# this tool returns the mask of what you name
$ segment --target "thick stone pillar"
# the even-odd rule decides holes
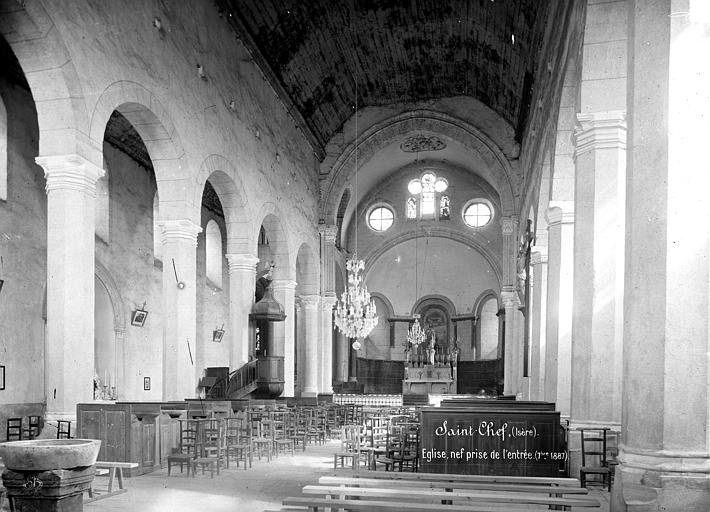
[[[321,282],[321,294],[324,296],[335,296],[335,259],[336,249],[335,245],[337,233],[337,226],[333,225],[319,225],[320,240]]]
[[[336,328],[333,342],[335,346],[335,355],[336,361],[335,365],[334,382],[348,382],[349,364],[349,346],[348,339]]]
[[[628,132],[626,214],[626,240],[624,318],[624,372],[622,402],[622,442],[611,506],[613,511],[640,511],[697,512],[710,510],[710,372],[708,356],[710,293],[710,202],[707,198],[710,185],[706,151],[710,137],[710,61],[703,57],[710,52],[710,20],[706,2],[637,1],[631,2],[630,25]]]
[[[551,202],[546,214],[548,225],[548,272],[547,299],[545,381],[545,400],[555,402],[563,417],[569,417],[571,394],[571,338],[573,287],[573,269],[574,215],[571,202]]]
[[[284,390],[282,396],[289,397],[293,397],[295,393],[295,321],[294,317],[295,311],[295,290],[297,283],[289,279],[274,279],[271,285],[273,289],[274,297],[283,307],[286,315],[284,322],[273,322],[273,334],[274,338],[273,342],[274,356],[284,356]]]
[[[533,247],[531,253],[531,264],[533,277],[532,298],[531,324],[530,365],[530,400],[544,400],[546,344],[547,286],[548,275],[547,270],[547,247]]]
[[[230,358],[229,365],[231,370],[236,370],[249,360],[250,343],[249,334],[249,315],[254,302],[256,283],[255,279],[256,271],[256,266],[259,260],[256,256],[249,254],[226,254],[229,266],[229,313],[230,325],[229,329],[230,351]]]
[[[333,389],[332,385],[333,381],[333,309],[337,299],[333,296],[325,296],[321,298],[320,306],[321,324],[319,357],[321,361],[320,370],[321,377],[320,392],[324,394],[333,394]]]
[[[521,390],[522,368],[519,360],[522,354],[522,346],[523,340],[518,322],[518,318],[520,302],[516,290],[516,284],[517,250],[516,239],[518,222],[516,218],[510,217],[502,217],[501,222],[503,241],[503,283],[501,295],[506,314],[505,318],[504,351],[503,355],[504,363],[504,394],[518,394]]]
[[[517,395],[522,393],[522,336],[523,316],[519,309],[521,305],[517,291],[502,291],[501,296],[505,312],[505,351],[503,355],[504,359],[504,389],[503,393],[507,395]]]
[[[97,179],[105,172],[77,154],[35,158],[37,163],[45,170],[47,201],[47,269],[46,386],[48,419],[74,419],[76,412],[76,403],[93,401],[94,353],[94,318],[95,298],[94,293],[95,251],[95,188]]]
[[[301,302],[304,315],[304,341],[303,346],[305,350],[305,367],[303,368],[304,374],[304,385],[302,396],[310,397],[314,397],[318,395],[319,375],[319,361],[318,352],[319,346],[318,342],[319,336],[319,316],[320,296],[316,295],[301,295]]]
[[[619,425],[621,420],[622,305],[623,299],[624,188],[626,153],[626,130],[625,111],[578,114],[579,126],[575,133],[576,150],[575,209],[575,222],[584,228],[575,230],[574,239],[574,305],[572,331],[572,373],[571,420],[576,426],[594,424]]]
[[[180,220],[165,220],[158,223],[162,231],[163,249],[163,364],[162,400],[180,400],[196,397],[197,374],[203,370],[195,368],[196,342],[196,258],[197,236],[201,230],[200,226],[187,219]]]

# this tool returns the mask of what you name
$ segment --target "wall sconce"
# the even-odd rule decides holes
[[[352,344],[352,348],[357,351],[359,351],[362,346],[360,342],[356,339]]]
[[[138,308],[132,312],[131,325],[136,326],[143,327],[147,317],[148,312],[145,309],[146,303],[145,301],[142,307]]]
[[[224,324],[221,325],[223,326],[213,331],[213,342],[221,342],[225,331],[224,330]]]

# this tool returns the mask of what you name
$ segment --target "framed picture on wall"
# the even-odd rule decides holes
[[[224,329],[217,329],[213,331],[213,342],[221,342],[224,334]]]
[[[131,324],[135,326],[143,327],[148,313],[147,311],[140,309],[136,309],[138,310],[133,311],[132,315]]]
[[[1,366],[0,367],[0,390],[4,390],[5,388],[5,366],[3,365]]]
[[[149,377],[144,377],[144,390],[148,391],[149,390],[151,389],[151,378]]]

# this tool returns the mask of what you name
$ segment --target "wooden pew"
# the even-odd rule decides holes
[[[312,485],[306,485],[303,489],[303,494],[321,496],[325,498],[344,500],[355,498],[360,501],[366,501],[370,499],[391,499],[398,503],[417,503],[440,504],[473,505],[494,504],[519,506],[534,505],[545,505],[549,507],[573,507],[600,508],[600,502],[594,498],[581,496],[569,497],[554,497],[533,493],[521,493],[501,491],[486,491],[466,490],[440,491],[429,489],[417,489],[410,486],[405,487],[397,486],[398,482],[392,482],[393,485],[387,488],[377,487],[364,487]]]
[[[284,507],[280,511],[302,510],[287,507],[306,507],[310,511],[315,512],[319,511],[345,509],[349,511],[366,512],[493,512],[530,512],[530,508],[523,508],[506,506],[502,508],[493,508],[490,504],[478,505],[442,504],[415,502],[400,502],[373,500],[347,500],[310,497],[291,497],[283,500]]]
[[[403,488],[412,487],[420,489],[425,488],[437,490],[458,490],[495,491],[529,493],[542,493],[550,496],[561,497],[565,495],[588,495],[588,490],[582,487],[538,485],[476,482],[453,482],[418,480],[409,480],[401,479],[396,481],[396,485]],[[391,487],[393,484],[391,479],[362,478],[358,477],[324,476],[319,479],[318,483],[322,485],[337,485],[371,487]]]
[[[127,492],[123,484],[123,469],[130,469],[138,467],[138,463],[130,462],[97,461],[95,464],[96,474],[100,475],[108,473],[108,482],[107,489],[98,491],[93,486],[89,493],[89,498],[85,502],[90,502]],[[115,478],[117,477],[118,489],[113,488]]]
[[[470,475],[435,473],[405,473],[361,470],[356,473],[351,471],[336,471],[328,473],[326,476],[334,476],[358,478],[368,478],[394,480],[403,480],[453,482],[486,483],[533,485],[563,486],[580,487],[580,483],[578,479],[574,478],[558,477],[531,477],[496,475]]]

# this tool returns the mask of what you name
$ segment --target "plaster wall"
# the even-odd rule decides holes
[[[291,206],[288,217],[282,220],[289,228],[289,232],[312,231],[316,221],[317,179],[312,151],[275,94],[214,5],[207,2],[147,2],[133,1],[117,3],[102,2],[89,5],[63,0],[51,4],[48,12],[66,43],[79,79],[87,112],[93,112],[97,100],[110,85],[120,81],[135,82],[152,93],[176,128],[172,138],[181,142],[188,168],[176,169],[176,174],[194,174],[206,157],[212,154],[223,155],[232,162],[238,176],[232,176],[244,189],[251,210],[259,210],[264,202],[290,198]],[[197,183],[194,191],[186,191],[185,196],[201,191],[203,183]],[[154,18],[159,18],[163,27],[160,31],[153,26]],[[198,77],[197,64],[201,65],[207,80]],[[233,99],[234,111],[228,106]]]
[[[162,279],[160,266],[156,267],[153,250],[153,199],[156,187],[153,171],[143,167],[130,157],[108,143],[104,143],[103,148],[109,174],[109,241],[96,237],[96,259],[107,271],[114,281],[123,303],[125,335],[117,351],[122,352],[124,359],[124,382],[116,387],[120,398],[127,400],[161,400],[162,358]],[[136,309],[143,308],[149,313],[143,327],[131,325],[131,314]],[[151,377],[151,391],[144,390],[143,377]],[[97,331],[105,326],[96,325]]]
[[[33,162],[38,150],[38,133],[37,116],[31,94],[26,90],[5,80],[0,72],[0,96],[7,110],[8,200],[0,202],[0,279],[5,280],[0,295],[0,365],[5,367],[5,389],[0,391],[0,411],[18,410],[12,404],[44,403],[44,340],[45,320],[43,316],[46,287],[46,201],[43,170]],[[21,412],[27,414],[26,406]]]
[[[406,241],[384,252],[368,271],[365,282],[371,292],[378,292],[386,297],[391,302],[395,315],[410,315],[417,298],[432,294],[441,295],[451,300],[455,306],[457,314],[470,313],[477,297],[485,290],[499,288],[493,271],[487,261],[476,251],[460,242],[445,238],[433,237]]]

